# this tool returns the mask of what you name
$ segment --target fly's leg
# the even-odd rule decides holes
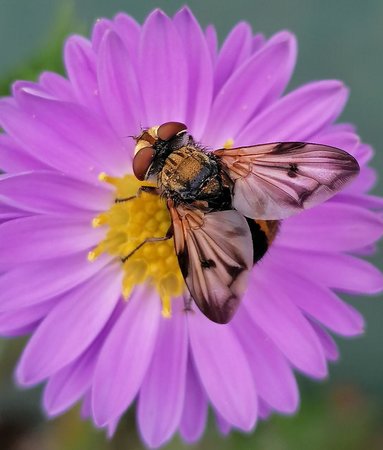
[[[164,241],[171,239],[173,236],[173,231],[171,226],[164,237],[157,237],[147,238],[142,242],[132,251],[126,256],[120,259],[124,263],[132,256],[144,245],[147,243],[161,242]]]
[[[121,203],[129,201],[137,198],[140,197],[143,192],[151,193],[154,194],[158,195],[158,190],[156,187],[152,186],[141,186],[138,190],[136,194],[133,196],[128,197],[124,198],[117,198],[115,199],[115,203]]]

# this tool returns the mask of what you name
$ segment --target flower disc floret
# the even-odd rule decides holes
[[[148,242],[139,247],[146,239],[155,238],[165,238],[171,226],[170,217],[164,199],[157,195],[139,189],[144,185],[131,175],[120,178],[111,177],[101,173],[99,179],[115,186],[116,200],[107,211],[94,218],[92,222],[95,227],[103,226],[108,227],[105,238],[88,255],[88,260],[93,261],[104,252],[120,258],[124,272],[122,292],[125,299],[129,298],[135,285],[145,283],[153,285],[160,296],[162,303],[162,313],[164,317],[171,317],[171,298],[179,296],[183,293],[185,286],[174,250],[173,238],[155,242]]]

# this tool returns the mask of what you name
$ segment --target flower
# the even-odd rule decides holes
[[[5,132],[0,138],[0,165],[5,171],[0,180],[0,269],[0,331],[3,336],[31,335],[15,372],[18,383],[26,387],[45,381],[44,408],[49,416],[56,416],[81,400],[83,417],[89,417],[112,435],[123,413],[137,399],[138,424],[144,441],[152,448],[166,443],[177,430],[186,442],[196,441],[204,431],[208,406],[212,407],[220,430],[225,434],[233,428],[251,432],[257,421],[273,413],[290,414],[297,410],[299,397],[294,370],[318,380],[327,376],[327,365],[338,358],[337,347],[329,332],[348,337],[362,334],[364,325],[362,316],[335,292],[373,294],[383,290],[382,274],[360,256],[370,253],[383,232],[382,199],[367,193],[375,181],[374,171],[367,166],[373,150],[360,141],[352,124],[334,124],[347,101],[347,90],[340,81],[329,80],[310,83],[283,96],[296,60],[296,38],[285,30],[266,40],[262,35],[253,35],[249,25],[241,22],[233,29],[218,52],[214,27],[203,32],[187,7],[171,18],[155,9],[141,26],[125,14],[97,21],[90,41],[77,35],[68,38],[64,54],[67,78],[45,71],[36,83],[21,81],[14,83],[11,97],[0,100],[0,123]],[[133,138],[142,128],[173,120],[185,122],[196,140],[213,149],[232,141],[237,146],[277,141],[300,140],[328,144],[347,150],[358,159],[362,171],[356,181],[326,203],[284,221],[276,240],[263,260],[253,270],[247,292],[234,319],[228,325],[218,325],[205,318],[194,306],[192,314],[183,309],[184,286],[171,242],[145,245],[133,260],[123,264],[120,258],[146,236],[163,235],[170,222],[163,201],[145,193],[131,202],[115,203],[115,198],[134,195],[140,185],[132,175]]]

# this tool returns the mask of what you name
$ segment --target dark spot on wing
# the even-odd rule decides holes
[[[211,320],[219,324],[225,324],[229,322],[233,316],[238,303],[238,299],[233,293],[225,298],[220,300],[219,305],[209,305],[206,301],[203,305],[199,305],[203,313]]]
[[[297,148],[302,148],[307,144],[304,142],[281,142],[281,143],[275,146],[273,150],[274,155],[275,154],[282,153],[288,153],[288,152]]]
[[[312,192],[308,191],[304,191],[300,194],[299,199],[299,203],[302,208],[305,202],[312,194]]]
[[[227,269],[228,274],[232,277],[232,279],[228,286],[229,288],[244,269],[243,267],[235,266],[227,266],[226,271]]]
[[[283,142],[275,146],[274,153],[285,153],[291,150],[299,148],[302,148],[307,144],[303,142]]]
[[[290,163],[288,173],[287,171],[287,175],[291,178],[296,178],[297,176],[298,170],[298,165],[295,163]]]
[[[216,267],[216,263],[211,259],[203,259],[205,260],[201,260],[201,267],[204,269],[214,268]]]
[[[228,237],[232,237],[245,236],[246,234],[246,229],[243,227],[234,227],[233,229],[228,231],[227,234]]]
[[[183,252],[178,253],[178,261],[181,272],[184,278],[186,278],[188,274],[188,272],[189,258],[188,253],[186,246]]]

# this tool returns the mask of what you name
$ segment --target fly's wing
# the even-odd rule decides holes
[[[219,149],[214,152],[221,160],[234,182],[234,194],[233,207],[246,216],[254,219],[273,220],[282,219],[323,202],[339,191],[359,173],[359,166],[356,160],[345,151],[324,145],[295,142],[285,142],[230,149]]]
[[[173,227],[175,248],[181,270],[190,294],[201,311],[211,320],[218,323],[227,323],[232,317],[247,287],[247,278],[253,262],[253,249],[250,230],[245,218],[235,210],[217,211],[205,213],[198,209],[189,209],[181,206],[175,207],[168,200],[168,207],[171,215]]]

